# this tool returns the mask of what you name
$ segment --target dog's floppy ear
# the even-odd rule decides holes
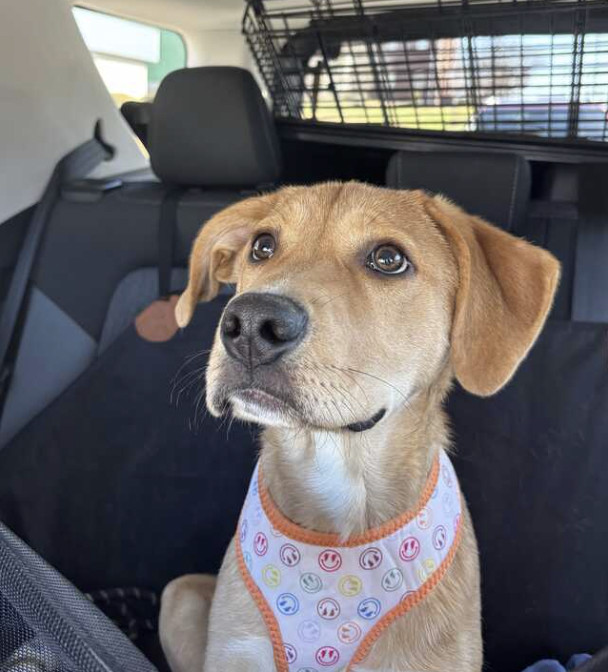
[[[209,301],[217,295],[221,284],[236,282],[236,262],[239,254],[251,235],[252,226],[266,216],[274,199],[274,194],[250,198],[230,206],[217,214],[204,224],[197,237],[190,256],[188,285],[180,297],[175,309],[175,315],[178,326],[183,328],[189,323],[199,301]]]
[[[538,336],[550,309],[559,280],[560,268],[558,261],[548,252],[507,233],[477,217],[470,216],[441,196],[426,197],[426,210],[443,232],[451,247],[458,265],[459,279],[451,338],[451,357],[455,376],[465,389],[476,395],[487,396],[499,391],[510,379]]]

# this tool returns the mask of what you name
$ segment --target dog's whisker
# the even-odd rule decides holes
[[[353,383],[357,385],[365,397],[366,402],[369,403],[369,398],[366,390],[361,384],[351,373],[346,370],[342,369],[338,367],[331,367],[336,371],[348,377]]]
[[[346,426],[348,423],[345,419],[339,404],[333,397],[334,396],[330,395],[330,401],[334,406],[340,417],[341,422],[342,426]]]
[[[186,364],[183,364],[178,371],[174,376],[171,381],[174,388],[187,380],[191,377],[202,371],[206,371],[209,367],[209,363],[206,363],[201,366],[182,372]]]
[[[310,303],[311,306],[316,304],[320,301],[328,298],[327,296],[327,292],[326,290],[322,290],[324,295],[320,295],[311,300]]]
[[[204,382],[205,372],[205,368],[200,368],[193,372],[192,372],[175,383],[170,393],[170,403],[178,406],[182,395],[196,384],[203,380],[203,390],[205,386]]]
[[[202,380],[204,386],[204,371],[200,371],[195,375],[192,376],[187,380],[180,381],[180,383],[175,385],[172,391],[172,396],[176,396],[178,401],[182,393],[190,389],[194,386],[199,384]]]
[[[317,361],[311,364],[316,370],[331,370],[334,374],[337,373],[341,375],[344,375],[356,385],[361,391],[365,397],[367,403],[369,403],[369,398],[366,390],[356,378],[346,369],[333,364],[325,363],[321,361]]]
[[[372,378],[380,382],[389,387],[398,393],[403,399],[407,404],[408,398],[401,390],[391,383],[380,377],[373,374],[349,367],[346,369],[358,374],[367,376]]]
[[[235,416],[231,414],[230,417],[228,424],[227,422],[226,433],[226,439],[228,440],[229,435],[233,424],[235,420]]]
[[[185,358],[184,362],[181,365],[174,376],[174,379],[180,375],[181,371],[195,360],[200,357],[208,355],[212,351],[209,349],[199,351]]]
[[[345,406],[352,415],[353,420],[357,416],[353,408],[347,400],[345,394],[339,390],[332,388],[340,395],[340,399],[341,403]],[[342,422],[342,426],[345,426],[349,424],[345,419],[340,409],[338,404],[331,394],[332,400],[336,406],[341,418]]]
[[[201,389],[197,395],[195,399],[195,407],[193,420],[194,432],[195,434],[198,430],[198,418],[199,408],[201,401],[203,397],[203,392]]]
[[[176,407],[179,407],[180,402],[183,395],[189,392],[196,382],[194,379],[192,382],[179,388],[179,390],[172,392],[170,396],[170,403]]]
[[[181,385],[187,384],[188,381],[194,377],[195,378],[205,371],[205,367],[200,367],[189,372],[182,374],[179,378],[174,381],[173,385],[173,389],[174,389]]]
[[[325,374],[327,371],[331,371],[333,375],[338,374],[341,378],[342,374],[347,380],[351,380],[359,389],[365,398],[365,402],[369,405],[369,397],[366,390],[356,379],[351,373],[333,365],[328,365],[321,363],[319,364],[312,364],[310,367]],[[365,405],[361,399],[351,391],[343,381],[339,381],[343,384],[339,387],[334,383],[330,381],[329,385],[338,392],[343,395],[347,393],[354,403],[360,408],[363,413],[367,410]],[[351,411],[353,410],[351,406]],[[355,415],[353,411],[353,416]]]
[[[326,307],[328,305],[334,301],[340,298],[348,295],[348,292],[344,292],[342,293],[337,295],[329,298],[328,300],[320,305],[319,304],[319,309]]]
[[[364,405],[361,400],[356,397],[349,389],[345,387],[341,388],[333,384],[330,384],[333,389],[335,389],[345,400],[345,395],[348,394],[354,403],[358,404],[358,405],[362,411],[366,410]],[[351,406],[349,405],[349,409],[353,410]]]

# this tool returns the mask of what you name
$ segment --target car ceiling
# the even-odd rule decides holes
[[[240,30],[240,23],[244,12],[245,4],[244,0],[94,0],[90,1],[70,0],[74,4],[156,24],[186,32],[193,30]]]

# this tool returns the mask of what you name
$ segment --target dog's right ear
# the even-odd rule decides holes
[[[508,382],[536,339],[545,322],[553,301],[560,275],[560,264],[549,252],[511,235],[477,217],[469,215],[441,196],[430,197],[425,196],[425,205],[427,212],[443,232],[457,262],[459,278],[451,336],[451,359],[456,378],[467,391],[482,396],[494,394]]]
[[[188,285],[180,297],[176,306],[175,313],[177,324],[183,328],[189,323],[199,301],[209,301],[217,295],[221,284],[236,282],[237,276],[237,261],[239,254],[250,237],[253,225],[267,216],[275,199],[274,193],[250,198],[230,206],[217,214],[204,224],[197,237],[190,256]]]

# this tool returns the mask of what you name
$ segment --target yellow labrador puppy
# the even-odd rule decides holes
[[[473,528],[448,457],[449,431],[442,405],[454,377],[473,395],[492,395],[508,382],[538,336],[550,308],[559,278],[559,264],[550,254],[467,214],[444,198],[419,191],[396,191],[354,183],[328,183],[310,187],[291,187],[233,205],[211,219],[202,229],[192,251],[189,284],[175,308],[180,327],[188,325],[198,302],[213,299],[222,283],[236,283],[237,292],[224,311],[207,370],[207,407],[216,416],[226,413],[263,425],[260,457],[235,538],[227,551],[214,591],[211,577],[191,576],[176,580],[164,590],[160,637],[174,672],[298,671],[352,670],[480,672],[482,665],[478,556]]]

